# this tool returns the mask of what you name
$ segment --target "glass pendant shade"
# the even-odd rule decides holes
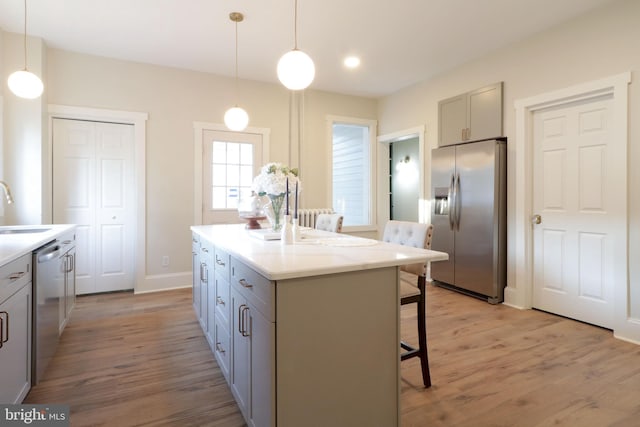
[[[282,56],[278,63],[277,70],[278,77],[281,83],[290,90],[301,90],[307,88],[311,83],[315,76],[315,67],[312,59],[305,53],[297,49],[288,52]]]
[[[244,130],[247,126],[249,122],[249,118],[248,114],[245,110],[240,107],[236,106],[227,110],[224,116],[224,120],[225,124],[230,130],[235,131],[240,131]]]
[[[43,92],[43,84],[39,77],[25,69],[25,70],[16,71],[9,76],[8,81],[8,85],[11,91],[18,97],[29,99],[34,99],[39,97]]]

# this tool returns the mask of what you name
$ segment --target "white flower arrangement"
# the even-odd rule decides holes
[[[298,192],[301,192],[301,183],[298,177],[298,168],[290,168],[280,163],[273,163],[268,163],[261,167],[260,173],[254,178],[252,186],[253,190],[259,195],[269,195],[276,196],[286,194],[287,179],[288,179],[289,193],[295,193],[297,182],[298,186]]]

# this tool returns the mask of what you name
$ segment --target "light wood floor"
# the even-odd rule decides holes
[[[537,311],[521,311],[500,305],[496,306],[440,288],[428,286],[428,333],[430,362],[433,385],[429,390],[420,386],[420,369],[417,359],[402,362],[402,426],[640,426],[640,347],[614,339],[609,331]],[[42,382],[31,390],[24,403],[65,403],[71,405],[71,426],[243,426],[244,422],[196,320],[191,304],[191,290],[179,290],[135,296],[130,293],[80,297],[56,354]],[[408,306],[402,310],[403,336],[411,342],[415,336],[415,308]]]

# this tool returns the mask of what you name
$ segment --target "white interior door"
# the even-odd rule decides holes
[[[241,198],[250,196],[253,178],[258,174],[263,162],[263,135],[257,133],[204,130],[203,135],[203,192],[202,199],[203,203],[202,212],[203,224],[239,223],[244,221],[239,219],[237,209],[238,202]]]
[[[78,294],[104,292],[134,288],[135,197],[134,152],[134,125],[63,119],[53,119],[53,223],[77,223],[77,257],[76,269]]]
[[[625,176],[617,171],[616,165],[625,163],[624,147],[616,146],[613,129],[613,98],[609,95],[534,112],[533,122],[534,159],[533,168],[534,195],[533,200],[533,263],[533,307],[608,328],[613,328],[614,270],[625,266],[613,255],[625,241],[626,226],[624,208],[626,195],[616,189],[624,187]]]

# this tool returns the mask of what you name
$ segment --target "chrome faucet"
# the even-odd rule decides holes
[[[11,192],[10,187],[4,181],[0,181],[0,188],[1,186],[4,190],[6,198],[6,200],[8,204],[12,204],[14,201]]]

